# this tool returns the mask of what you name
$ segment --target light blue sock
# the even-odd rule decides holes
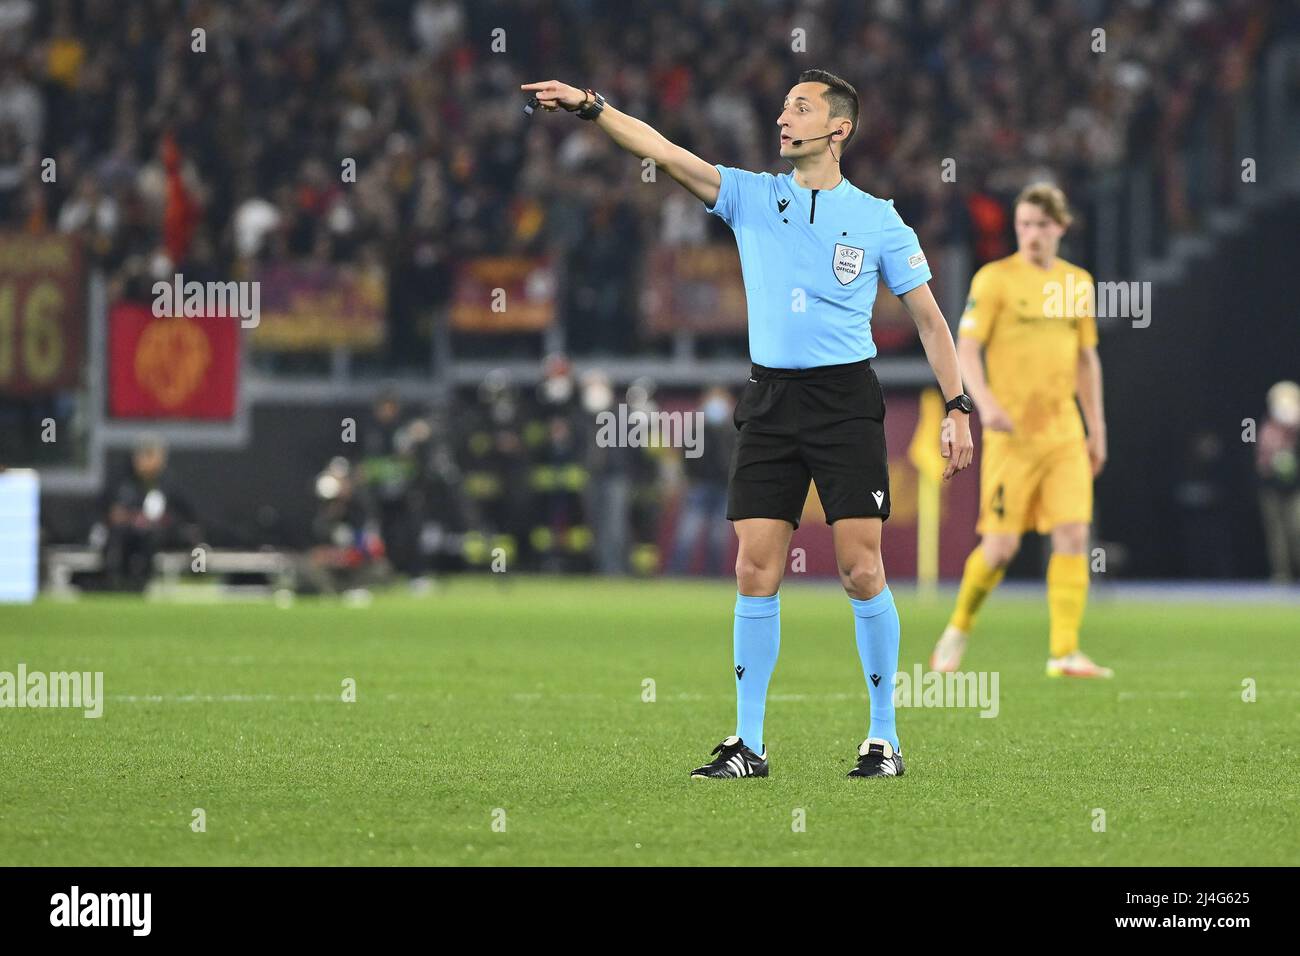
[[[870,728],[867,736],[888,740],[896,751],[900,748],[895,722],[894,689],[894,676],[897,670],[900,638],[900,622],[890,589],[886,586],[879,594],[867,600],[850,599],[855,619],[856,642],[870,696]]]
[[[746,596],[738,593],[735,608],[733,642],[737,697],[737,734],[756,755],[764,753],[764,721],[767,689],[777,661],[780,640],[779,593],[771,596]]]

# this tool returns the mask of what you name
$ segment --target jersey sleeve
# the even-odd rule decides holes
[[[706,212],[716,215],[734,229],[743,222],[746,209],[752,208],[754,199],[764,187],[761,175],[749,171],[714,163],[722,178],[717,199],[713,206],[706,205]]]
[[[1095,315],[1095,293],[1096,285],[1091,274],[1082,271],[1082,279],[1086,282],[1089,293],[1085,298],[1085,306],[1080,310],[1078,328],[1080,350],[1095,348],[1098,344],[1098,336]]]
[[[899,297],[930,280],[932,275],[914,230],[905,224],[890,200],[887,207],[879,250],[879,266],[881,275],[892,293]]]
[[[982,344],[986,344],[992,335],[995,319],[1001,305],[1002,290],[998,275],[988,264],[977,271],[972,280],[966,304],[958,326],[958,335],[975,339]]]

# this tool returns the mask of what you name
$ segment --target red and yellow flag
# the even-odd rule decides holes
[[[155,317],[147,307],[122,302],[110,309],[110,416],[124,418],[230,419],[235,415],[239,360],[239,319],[234,317]]]

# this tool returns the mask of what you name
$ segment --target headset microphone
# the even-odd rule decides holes
[[[802,145],[806,142],[814,141],[825,138],[832,137],[838,134],[838,130],[821,136],[804,139],[792,140],[790,145],[798,147]]]

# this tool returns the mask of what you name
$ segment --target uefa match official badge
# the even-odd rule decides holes
[[[850,246],[840,243],[835,243],[833,268],[836,278],[843,286],[850,283],[860,274],[865,254],[864,249]]]

